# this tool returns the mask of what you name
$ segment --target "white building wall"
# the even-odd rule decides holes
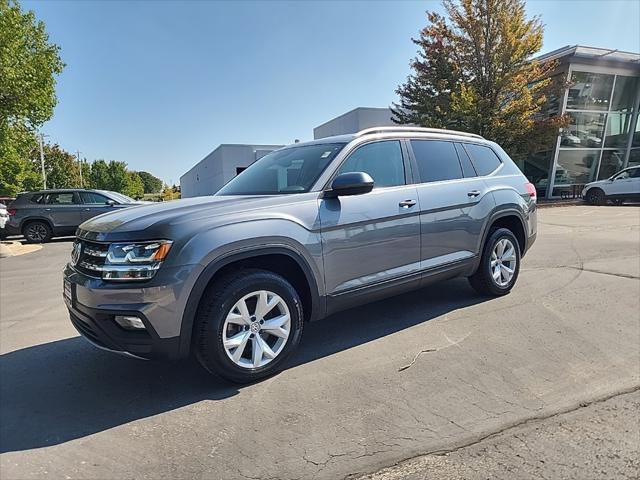
[[[222,144],[198,163],[180,178],[181,196],[187,198],[214,194],[237,174],[237,168],[245,168],[266,154],[281,147],[280,145],[257,145],[235,144]]]
[[[314,128],[314,139],[324,138],[329,136],[354,133],[366,128],[384,126],[393,126],[397,124],[392,121],[392,111],[388,108],[359,107]]]

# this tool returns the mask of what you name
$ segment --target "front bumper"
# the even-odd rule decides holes
[[[151,281],[141,283],[119,284],[105,282],[100,279],[86,276],[67,265],[64,271],[63,297],[69,312],[71,322],[78,332],[94,345],[102,349],[127,354],[146,359],[175,359],[187,356],[189,352],[180,341],[182,319],[189,283],[186,279],[193,269],[188,267],[165,269],[162,276],[158,275]],[[115,322],[115,315],[139,317],[145,326],[145,330],[126,330]],[[64,294],[65,288],[69,294]]]

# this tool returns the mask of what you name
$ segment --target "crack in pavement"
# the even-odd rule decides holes
[[[639,280],[640,276],[636,276],[631,274],[620,273],[616,273],[608,272],[600,270],[571,265],[556,265],[558,266],[538,267],[533,267],[522,269],[522,271],[535,271],[539,270],[560,269],[570,269],[587,272],[606,275],[623,278],[634,279]]]
[[[580,401],[572,406],[545,414],[532,416],[506,425],[501,428],[489,433],[481,435],[469,441],[458,444],[449,448],[442,448],[405,458],[383,468],[387,468],[397,466],[402,463],[415,459],[431,455],[438,456],[446,455],[478,444],[486,440],[497,437],[518,427],[529,424],[543,421],[569,413],[576,411],[589,406],[604,402],[616,397],[640,391],[640,384],[620,390],[589,400]],[[355,472],[344,476],[345,480],[354,480],[368,474],[372,474],[376,472]]]

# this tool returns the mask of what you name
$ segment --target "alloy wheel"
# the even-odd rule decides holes
[[[47,231],[45,226],[39,223],[34,223],[36,224],[29,225],[26,236],[31,240],[36,241],[43,241],[47,235]]]
[[[222,338],[224,349],[227,355],[237,366],[248,369],[253,369],[265,366],[279,355],[284,348],[291,332],[291,319],[289,309],[286,303],[280,296],[273,292],[265,290],[260,290],[249,293],[236,302],[227,315],[223,327]]]
[[[508,238],[501,238],[495,245],[491,255],[491,271],[494,282],[501,287],[506,287],[511,281],[515,272],[517,259],[515,246],[513,244]]]

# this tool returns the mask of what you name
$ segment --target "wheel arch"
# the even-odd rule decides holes
[[[21,220],[19,228],[21,233],[27,224],[37,221],[41,221],[47,224],[53,233],[54,227],[50,219],[40,216],[31,216]]]
[[[261,268],[285,276],[292,284],[302,299],[305,321],[314,321],[324,316],[326,306],[319,295],[318,284],[311,268],[305,258],[298,252],[287,246],[278,245],[256,248],[233,253],[216,259],[206,266],[197,279],[190,293],[183,313],[180,332],[180,356],[186,356],[190,352],[197,311],[205,291],[210,284],[228,272],[237,268]],[[287,278],[283,272],[293,273],[293,277]],[[298,270],[287,270],[293,267]]]
[[[487,239],[494,227],[503,227],[507,228],[513,232],[518,242],[522,257],[525,254],[527,246],[527,230],[526,223],[521,212],[517,209],[511,208],[494,212],[489,218],[486,223],[482,234],[480,248],[477,257],[476,265],[474,265],[474,272],[480,261],[485,245]]]

